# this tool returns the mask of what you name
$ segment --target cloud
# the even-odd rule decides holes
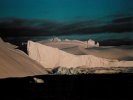
[[[80,21],[68,23],[60,23],[55,21],[43,20],[30,20],[26,19],[10,18],[4,18],[0,20],[0,32],[1,36],[5,37],[8,36],[39,36],[43,35],[44,36],[59,35],[63,35],[80,34],[99,34],[104,32],[107,33],[111,32],[118,33],[129,32],[133,32],[133,16],[129,15],[131,16],[113,16],[111,20],[108,20],[108,18],[100,20],[96,19],[97,20],[90,20]]]
[[[100,43],[100,45],[107,46],[114,46],[127,45],[133,45],[133,40],[131,39],[109,39],[107,40],[102,40],[98,43]]]
[[[54,30],[57,29],[58,26],[62,26],[58,24],[60,23],[50,21],[42,20],[32,20],[22,19],[12,18],[8,18],[6,19],[1,19],[0,22],[0,32],[2,36],[32,36],[47,35],[52,35],[51,32],[52,34]]]
[[[133,30],[133,16],[128,16],[122,17],[123,16],[114,18],[110,21],[111,20],[107,21],[101,20],[102,21],[98,20],[90,21],[78,22],[66,25],[67,26],[62,27],[61,32],[66,33],[64,34],[69,34],[70,32],[70,34],[74,33],[79,34],[91,34],[96,33],[111,32],[121,33],[124,32],[132,32]]]

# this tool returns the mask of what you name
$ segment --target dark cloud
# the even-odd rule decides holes
[[[132,22],[133,24],[133,16],[131,16],[127,17],[117,18],[112,21],[114,23],[125,23],[130,22],[128,23]]]
[[[60,23],[52,21],[44,20],[31,20],[25,19],[9,18],[1,19],[0,22],[0,35],[4,37],[9,36],[38,36],[45,35],[43,36],[57,35],[82,34],[96,34],[106,32],[112,32],[119,33],[128,32],[132,32],[133,30],[133,16],[124,16],[118,17],[112,17],[112,20],[110,21],[106,20],[105,22],[104,19],[100,20],[89,20],[76,22],[70,23]]]
[[[127,45],[133,45],[133,40],[131,39],[111,39],[107,40],[103,40],[99,41],[100,45],[103,46],[114,46]]]
[[[42,20],[32,20],[22,19],[12,18],[10,19],[2,19],[0,22],[0,32],[2,36],[32,36],[47,35],[52,35],[51,32],[52,34],[54,30],[57,29],[58,26],[62,26],[58,24],[60,23],[50,21]]]
[[[101,20],[103,21],[97,20],[92,21],[88,21],[73,23],[65,26],[61,29],[61,33],[62,32],[66,34],[72,33],[81,34],[79,33],[84,34],[98,33],[107,32],[114,32],[118,33],[127,32],[132,32],[133,30],[133,16],[128,16],[122,17],[123,16],[114,18],[110,21],[109,22],[107,21]]]

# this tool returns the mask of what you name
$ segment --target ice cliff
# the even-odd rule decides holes
[[[126,67],[133,66],[133,62],[127,61],[122,61],[107,59],[102,58],[93,56],[94,55],[74,55],[69,53],[63,52],[65,51],[60,50],[57,48],[55,48],[44,45],[41,44],[36,42],[28,41],[28,46],[27,46],[29,57],[40,63],[42,65],[47,68],[54,68],[59,66],[69,68],[75,68],[80,66],[81,67]]]

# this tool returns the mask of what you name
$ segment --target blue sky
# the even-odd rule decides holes
[[[36,19],[44,19],[58,21],[68,21],[77,20],[88,19],[92,19],[109,16],[117,14],[121,14],[132,13],[133,9],[132,4],[133,6],[133,0],[0,0],[0,16],[1,18],[6,17],[15,17],[19,18]]]

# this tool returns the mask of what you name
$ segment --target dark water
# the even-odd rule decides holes
[[[116,100],[121,99],[128,100],[132,98],[133,98],[132,92],[133,88],[133,75],[131,74],[119,74],[101,75],[89,74],[87,75],[75,75],[69,76],[57,75],[51,76],[53,75],[35,76],[38,78],[40,78],[44,80],[44,83],[42,84],[38,84],[34,83],[33,78],[34,77],[19,78],[15,78],[1,79],[0,82],[0,92],[1,92],[0,96],[1,100],[46,100],[46,99],[51,100],[51,99],[58,100],[104,100]]]

